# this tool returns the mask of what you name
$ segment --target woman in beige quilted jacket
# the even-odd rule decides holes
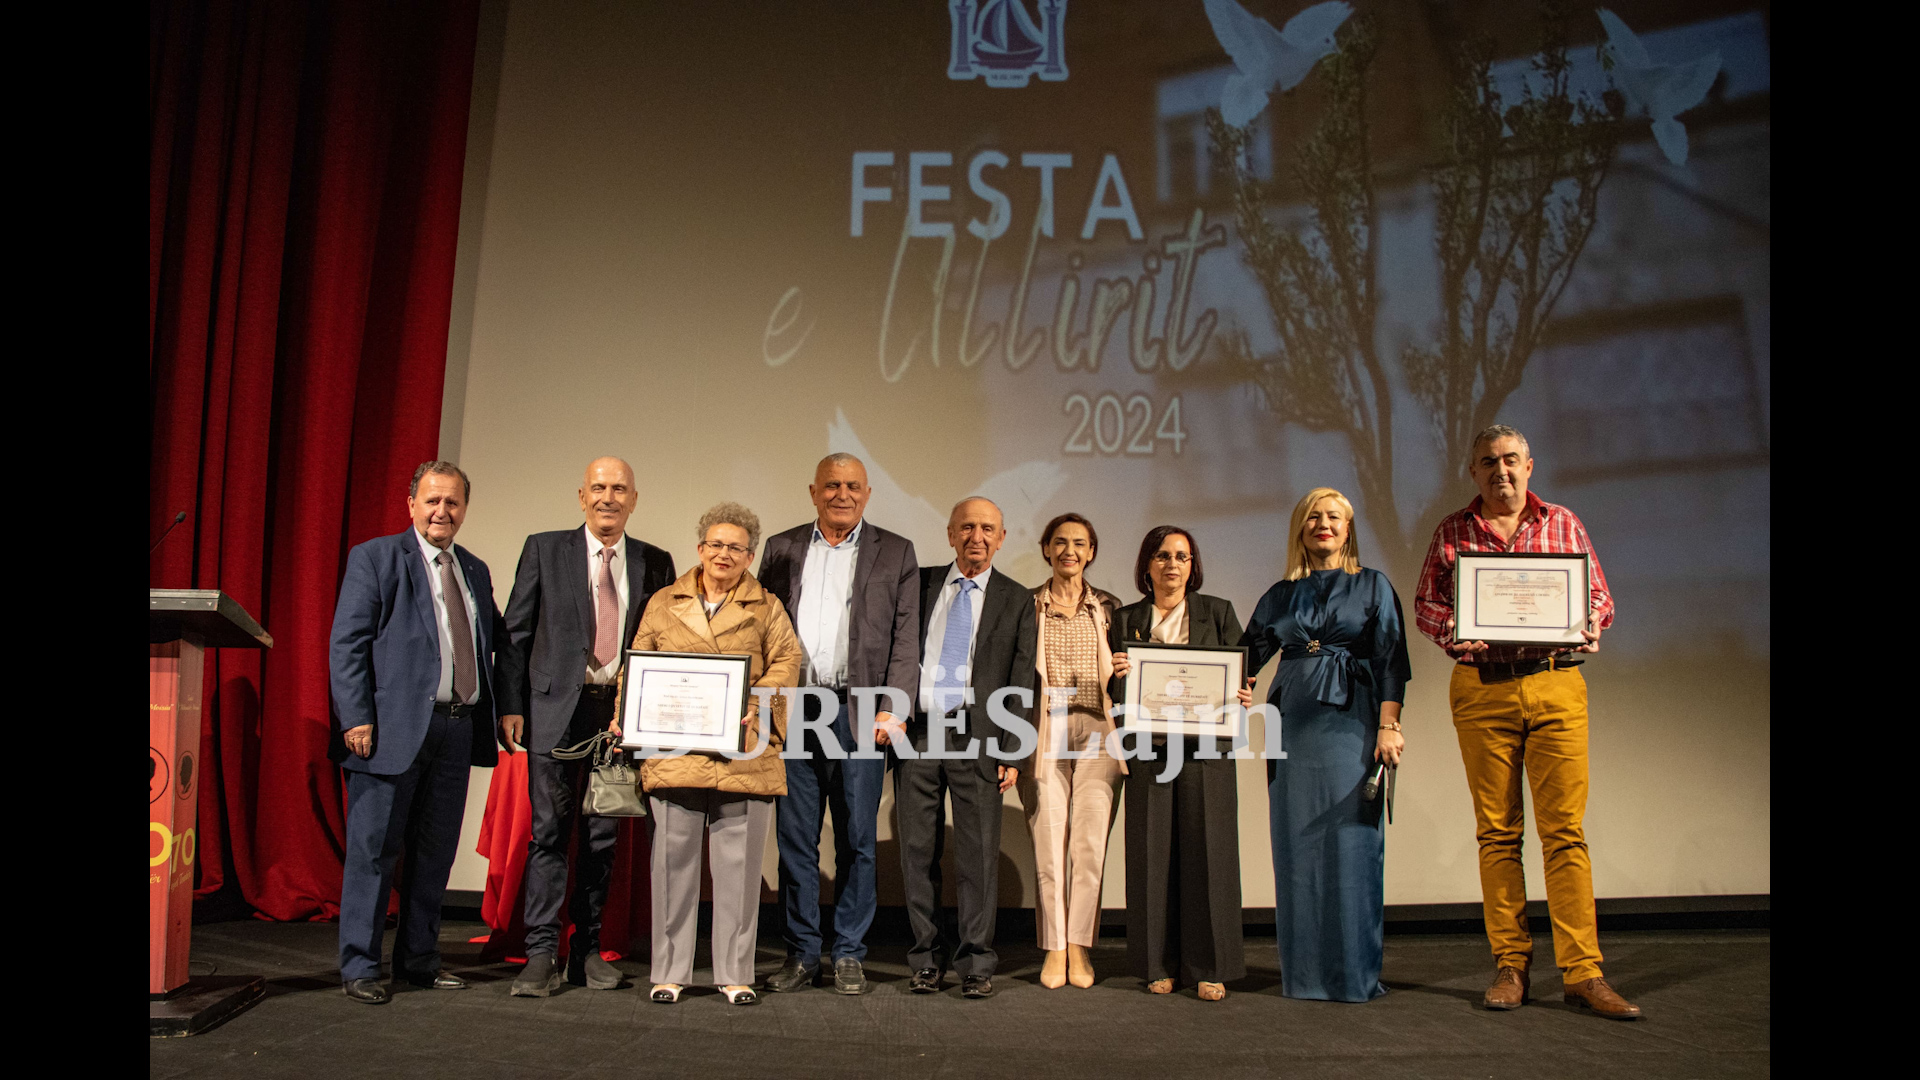
[[[743,722],[749,751],[765,742],[761,753],[737,759],[701,752],[643,760],[640,779],[649,796],[652,823],[652,1001],[674,1003],[693,975],[703,835],[708,841],[713,896],[712,941],[713,977],[733,1005],[751,1004],[763,858],[774,819],[774,797],[787,791],[781,751],[785,744],[787,696],[774,693],[767,707],[769,730],[763,736],[757,698]],[[796,687],[803,656],[785,609],[747,570],[762,534],[757,516],[737,503],[719,503],[698,521],[699,565],[651,597],[631,645],[639,650],[696,653],[744,653],[751,657],[750,678],[754,687]]]

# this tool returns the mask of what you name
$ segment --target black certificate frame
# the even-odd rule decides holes
[[[739,718],[747,714],[751,697],[751,655],[739,653],[690,653],[628,649],[625,653],[618,681],[615,714],[620,723],[621,745],[627,749],[676,750],[716,753],[742,753],[746,750],[747,726],[738,723]],[[715,737],[659,733],[635,740],[630,706],[636,710],[640,704],[630,691],[637,671],[667,671],[676,663],[697,673],[710,674],[716,668],[724,668],[729,679],[737,682],[739,690],[733,715],[724,719],[723,724],[731,728],[731,740]]]
[[[1244,683],[1248,648],[1244,646],[1198,646],[1135,641],[1127,643],[1125,650],[1132,666],[1123,684],[1120,729],[1169,736],[1198,736],[1211,735],[1222,742],[1237,743],[1246,737],[1248,729],[1247,711],[1238,703],[1237,692]],[[1227,667],[1224,723],[1183,720],[1169,720],[1145,716],[1140,704],[1142,686],[1137,676],[1145,663],[1168,663],[1177,661],[1154,659],[1151,654],[1160,652],[1194,654],[1193,659],[1182,663],[1210,666],[1216,663]]]
[[[1454,642],[1484,642],[1490,645],[1528,646],[1553,648],[1583,645],[1585,641],[1582,631],[1588,629],[1591,619],[1591,556],[1587,553],[1459,551],[1454,569]],[[1489,623],[1481,621],[1474,584],[1482,572],[1500,572],[1504,570],[1526,573],[1562,571],[1567,574],[1567,626],[1562,627],[1549,623],[1534,629],[1518,624]]]

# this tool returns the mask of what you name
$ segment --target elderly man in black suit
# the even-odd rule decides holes
[[[1010,687],[1021,692],[1002,696],[1001,707],[1024,722],[1030,717],[1037,627],[1029,588],[991,568],[1005,537],[1003,514],[992,501],[974,496],[953,507],[947,530],[955,562],[921,570],[921,670],[915,716],[905,735],[914,755],[902,751],[895,768],[896,808],[905,893],[914,942],[908,956],[912,993],[936,993],[949,966],[961,976],[963,998],[989,998],[997,957],[993,948],[1003,793],[1015,784],[1019,770],[988,754],[995,738],[1004,753],[1013,749],[989,712],[996,695]],[[946,925],[941,907],[944,798],[952,796],[958,917]]]
[[[871,718],[851,716],[847,697],[851,688],[891,688],[903,712],[908,709],[919,684],[919,569],[912,542],[863,520],[870,493],[864,464],[851,454],[835,453],[819,462],[810,491],[817,519],[767,538],[758,579],[789,611],[804,654],[802,686],[826,689],[834,702],[829,719],[808,698],[797,738],[789,736],[786,795],[777,798],[776,827],[787,960],[764,984],[774,992],[800,991],[819,977],[824,943],[819,900],[818,846],[825,813],[832,807],[837,865],[832,951],[834,988],[841,994],[865,994],[871,987],[864,974],[865,937],[875,915],[877,818],[886,765],[884,753],[860,757],[855,725],[872,724],[874,746],[885,746],[902,723],[880,703]],[[820,727],[829,731],[841,756],[823,753]]]
[[[578,815],[589,762],[556,760],[551,753],[608,728],[613,718],[617,683],[626,647],[653,592],[675,581],[674,563],[666,551],[625,535],[625,526],[638,501],[634,473],[624,460],[605,456],[589,464],[579,495],[585,527],[531,535],[525,543],[505,616],[506,632],[498,673],[503,731],[526,748],[532,819],[524,893],[528,964],[510,986],[512,996],[547,997],[562,981],[557,962],[561,910],[567,891],[569,842],[578,818],[580,830],[571,912],[573,927],[566,977],[592,989],[617,989],[621,973],[599,955],[599,929],[609,886],[619,819]]]

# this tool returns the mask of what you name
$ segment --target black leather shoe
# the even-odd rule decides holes
[[[541,953],[531,956],[520,974],[512,982],[510,996],[547,997],[560,986],[562,977],[553,954]]]
[[[843,957],[835,962],[834,981],[835,992],[845,995],[859,995],[867,993],[871,990],[871,985],[866,978],[860,961],[851,957]]]
[[[940,990],[945,971],[937,967],[926,967],[914,971],[911,976],[908,989],[913,993],[920,994],[936,993]]]
[[[976,999],[984,999],[992,996],[993,989],[990,977],[981,975],[968,975],[963,978],[961,992],[963,998]]]
[[[818,966],[805,965],[796,957],[789,956],[778,971],[766,978],[763,983],[763,988],[770,992],[795,992],[812,986],[819,974]]]
[[[602,957],[596,948],[570,955],[567,973],[567,981],[572,984],[598,990],[618,989],[623,977],[622,972]]]
[[[384,1004],[390,1000],[390,994],[387,987],[377,978],[347,980],[343,985],[344,994],[353,1000],[369,1004]]]
[[[447,990],[459,990],[468,988],[468,982],[442,969],[430,974],[417,974],[409,973],[404,976],[407,982],[416,987],[424,989]]]

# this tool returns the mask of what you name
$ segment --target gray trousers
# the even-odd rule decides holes
[[[651,982],[687,985],[694,975],[703,835],[708,839],[712,886],[712,968],[715,986],[753,984],[761,885],[761,865],[775,816],[772,798],[701,789],[667,788],[649,793],[653,827],[651,862],[653,920]]]

